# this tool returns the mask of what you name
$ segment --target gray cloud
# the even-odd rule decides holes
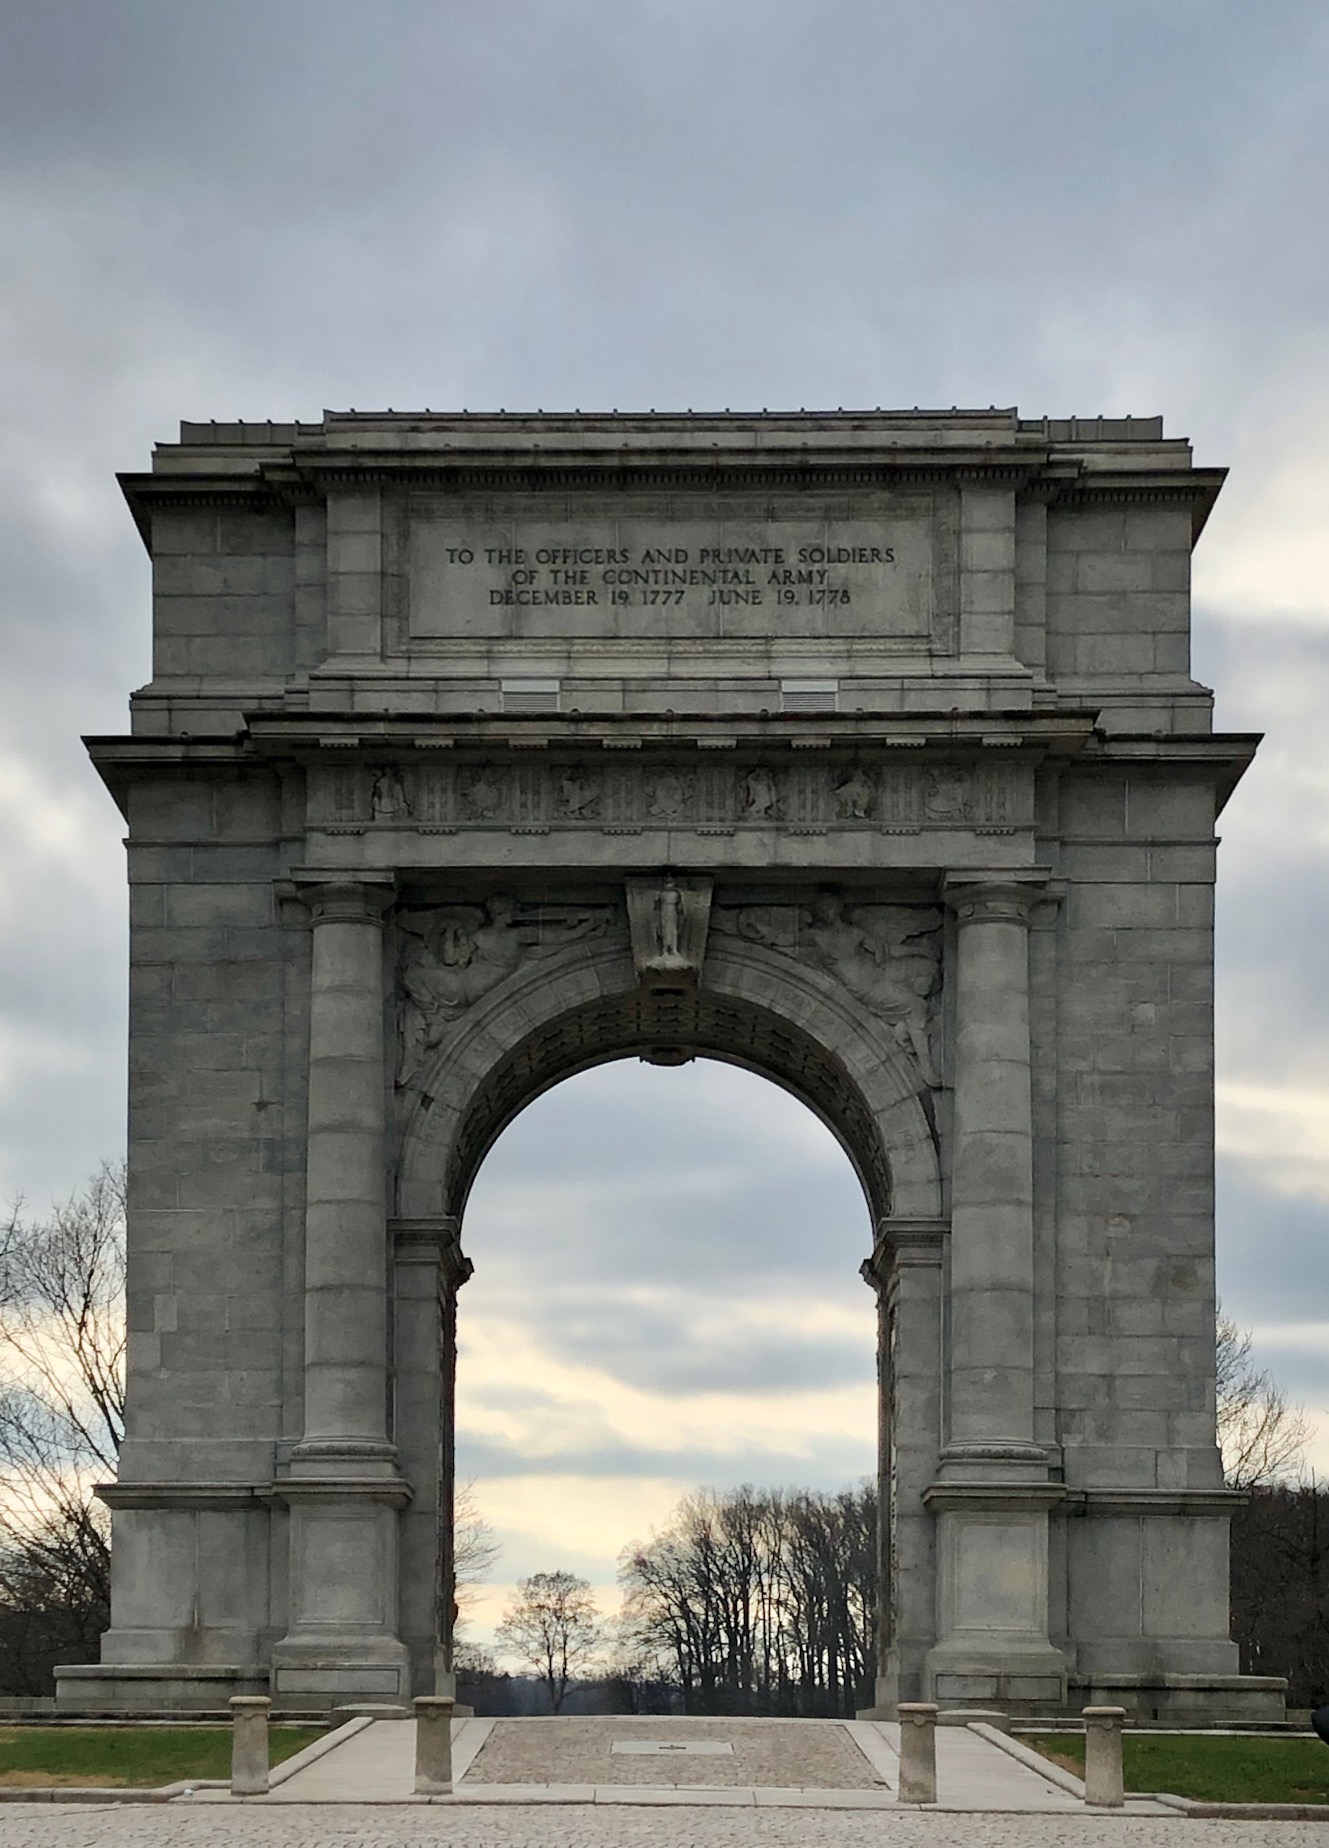
[[[1329,1322],[1329,1201],[1276,1191],[1263,1183],[1257,1165],[1230,1157],[1220,1158],[1218,1200],[1218,1284],[1228,1310],[1244,1323]]]
[[[123,1117],[123,895],[118,818],[83,760],[77,733],[122,727],[126,691],[148,675],[146,563],[113,481],[183,417],[316,415],[322,405],[665,405],[1018,402],[1026,412],[1163,412],[1208,461],[1235,465],[1200,554],[1217,562],[1197,622],[1197,668],[1219,684],[1221,721],[1271,734],[1225,821],[1219,936],[1220,1075],[1249,1084],[1329,1084],[1325,803],[1319,764],[1329,627],[1324,570],[1301,568],[1299,586],[1235,609],[1222,580],[1288,470],[1313,475],[1329,398],[1326,352],[1329,21],[1311,0],[1256,10],[1240,0],[1118,0],[1110,7],[1050,7],[1041,0],[578,0],[226,0],[47,0],[0,15],[0,355],[0,829],[0,1192],[64,1193],[119,1143]],[[525,1313],[530,1338],[643,1391],[769,1390],[870,1376],[870,1305],[854,1272],[867,1240],[861,1196],[837,1152],[753,1131],[739,1160],[730,1122],[649,1093],[589,1153],[574,1087],[518,1120],[486,1166],[466,1231],[480,1266],[465,1314]],[[1224,1291],[1241,1319],[1275,1318],[1325,1301],[1317,1202],[1273,1148],[1227,1160],[1220,1197]],[[715,1305],[754,1289],[866,1316],[861,1361],[812,1328],[795,1344],[746,1325],[721,1349],[707,1333]],[[597,1276],[604,1292],[572,1315],[554,1285]],[[631,1288],[666,1283],[682,1293],[643,1306]],[[1308,543],[1322,499],[1290,536]],[[640,1467],[665,1465],[643,1440]]]

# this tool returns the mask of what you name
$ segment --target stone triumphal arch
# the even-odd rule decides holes
[[[1214,821],[1254,742],[1212,732],[1210,694],[1189,677],[1189,554],[1222,481],[1153,419],[1055,420],[956,412],[704,416],[328,415],[314,424],[189,424],[123,487],[154,563],[154,668],[126,736],[91,739],[92,758],[127,816],[131,910],[129,1429],[114,1485],[114,1605],[99,1664],[60,1671],[66,1707],[210,1707],[247,1690],[294,1708],[403,1697],[449,1684],[452,1398],[462,1210],[476,1168],[501,1128],[541,1090],[598,1060],[712,1055],[749,1065],[802,1097],[837,1134],[861,1178],[876,1236],[863,1270],[880,1303],[882,1620],[878,1696],[1056,1711],[1103,1699],[1172,1718],[1281,1711],[1280,1685],[1240,1677],[1227,1629],[1227,1496],[1214,1443],[1211,978]]]

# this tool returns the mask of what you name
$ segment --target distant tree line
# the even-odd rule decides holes
[[[873,1679],[876,1594],[876,1495],[865,1485],[830,1493],[784,1489],[701,1490],[681,1502],[672,1519],[649,1543],[626,1552],[619,1571],[624,1595],[619,1674],[630,1681],[667,1684],[677,1689],[683,1711],[827,1716],[849,1715],[870,1700]]]
[[[871,1699],[875,1618],[876,1492],[864,1485],[831,1493],[792,1489],[700,1490],[682,1501],[664,1528],[622,1558],[623,1617],[616,1627],[601,1623],[586,1582],[564,1572],[523,1580],[503,1640],[530,1667],[551,1708],[609,1704],[613,1709],[844,1715]],[[114,1476],[123,1429],[124,1169],[107,1165],[80,1194],[45,1217],[28,1217],[19,1205],[0,1226],[0,1695],[49,1695],[57,1662],[93,1660],[109,1617],[109,1522],[92,1486]],[[1232,1521],[1232,1624],[1245,1672],[1288,1676],[1290,1705],[1304,1707],[1329,1699],[1329,1491],[1303,1466],[1309,1427],[1283,1391],[1253,1360],[1250,1337],[1220,1312],[1216,1332],[1219,1435],[1227,1482],[1248,1495]],[[458,1595],[487,1574],[497,1548],[467,1486],[458,1497]],[[499,1699],[506,1678],[483,1650],[462,1653],[476,1691]]]

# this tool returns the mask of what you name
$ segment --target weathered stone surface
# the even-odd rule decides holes
[[[1215,817],[1254,743],[1211,733],[1209,692],[1188,677],[1189,553],[1221,481],[1151,420],[1050,421],[960,412],[741,418],[329,416],[313,425],[190,425],[125,487],[155,562],[154,679],[134,697],[131,736],[92,740],[93,757],[129,820],[131,950],[129,1431],[115,1488],[115,1590],[102,1667],[62,1677],[67,1706],[219,1704],[218,1687],[300,1705],[451,1692],[449,1614],[452,1377],[464,1199],[492,1135],[540,1089],[596,1058],[724,1053],[772,1074],[823,1114],[857,1162],[878,1237],[865,1271],[881,1305],[883,1614],[878,1699],[1062,1709],[1100,1698],[1149,1714],[1269,1712],[1278,1689],[1239,1678],[1226,1630],[1225,1521],[1212,1403],[1212,901]]]

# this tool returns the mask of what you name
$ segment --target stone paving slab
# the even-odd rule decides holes
[[[557,1809],[541,1806],[488,1808],[235,1805],[193,1808],[176,1803],[163,1807],[16,1806],[0,1813],[0,1848],[293,1848],[544,1848],[1018,1848],[1306,1848],[1317,1839],[1302,1823],[1215,1821],[1088,1812],[1054,1815],[983,1815],[934,1812],[824,1812],[814,1822],[802,1811],[747,1808],[632,1807]]]
[[[715,1718],[629,1717],[498,1720],[466,1774],[466,1785],[593,1784],[599,1786],[633,1785],[655,1787],[769,1787],[869,1789],[883,1781],[839,1721]],[[614,1753],[614,1743],[624,1741],[732,1743],[732,1757],[642,1756]]]

